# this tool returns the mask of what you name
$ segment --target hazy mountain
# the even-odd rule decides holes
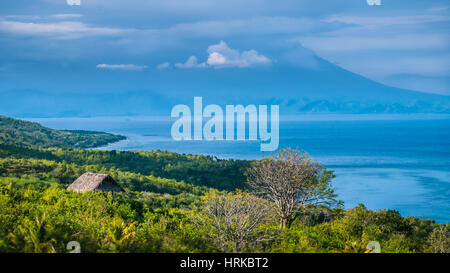
[[[257,68],[202,68],[180,69],[171,68],[162,70],[151,71],[149,83],[152,90],[135,91],[93,92],[51,92],[28,90],[0,91],[0,114],[22,117],[133,115],[169,115],[173,105],[180,103],[192,105],[194,96],[203,96],[204,104],[214,103],[219,105],[232,104],[280,104],[280,113],[287,114],[318,112],[347,113],[450,113],[450,97],[412,91],[386,86],[345,70],[318,57],[314,57],[316,62],[305,66],[283,63],[273,63],[271,67]]]

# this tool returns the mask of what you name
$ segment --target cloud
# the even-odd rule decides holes
[[[399,16],[369,16],[365,17],[353,16],[331,16],[325,19],[326,22],[339,22],[347,24],[352,26],[322,34],[304,35],[298,39],[304,46],[313,49],[319,53],[330,52],[349,52],[375,50],[426,50],[445,49],[449,47],[450,35],[444,31],[440,31],[437,27],[435,31],[429,31],[425,24],[441,22],[445,23],[450,21],[450,16],[432,15],[427,14],[423,15]]]
[[[0,32],[5,32],[14,34],[36,36],[45,36],[63,39],[74,39],[89,36],[107,36],[124,34],[134,31],[130,29],[121,29],[101,27],[92,27],[80,22],[74,21],[66,21],[50,23],[34,23],[14,21],[2,20],[0,18]]]
[[[330,23],[335,22],[364,26],[372,26],[381,27],[397,25],[412,25],[426,23],[441,22],[450,20],[450,16],[436,15],[421,15],[399,16],[364,16],[366,17],[358,16],[348,16],[334,15],[327,18],[322,21]]]
[[[272,61],[264,55],[260,55],[257,51],[252,49],[241,53],[238,50],[232,49],[223,41],[220,41],[218,44],[212,45],[208,47],[208,57],[206,62],[198,63],[197,56],[190,56],[185,63],[179,63],[175,64],[176,67],[181,68],[191,68],[218,67],[216,68],[225,67],[238,67],[242,68],[265,65],[270,65]]]
[[[0,17],[0,19],[4,18],[7,19],[24,20],[41,20],[47,18],[42,16],[28,15],[8,15]]]
[[[93,7],[100,11],[111,12],[119,11],[131,14],[137,10],[143,11],[153,18],[159,15],[180,17],[187,15],[198,18],[199,17],[228,17],[235,16],[248,17],[249,15],[273,13],[278,14],[305,14],[312,11],[307,7],[314,8],[313,0],[280,0],[278,5],[274,5],[271,1],[251,0],[217,0],[213,1],[209,0],[191,0],[187,1],[183,0],[123,0],[90,0],[82,3],[89,4],[89,7]],[[341,5],[334,4],[335,0],[330,0],[326,5],[330,8],[336,5],[341,11],[347,5]],[[64,3],[64,0],[44,0],[42,1],[54,3]],[[322,14],[324,9],[322,4],[319,10]]]
[[[99,64],[95,67],[101,69],[119,70],[123,70],[138,71],[148,68],[148,66],[143,66],[131,64]]]
[[[319,52],[329,52],[350,51],[379,49],[403,49],[407,50],[418,49],[443,49],[449,47],[450,35],[446,34],[405,34],[395,35],[379,33],[380,34],[370,33],[364,33],[360,32],[356,33],[340,33],[331,33],[327,35],[307,37],[302,37],[298,39],[305,47],[311,48]]]
[[[207,64],[211,66],[218,67],[242,67],[240,68],[248,67],[264,65],[270,65],[272,61],[264,55],[260,55],[257,51],[252,49],[241,53],[238,50],[232,49],[223,41],[218,44],[209,46],[208,51],[209,55],[207,60]]]
[[[80,18],[84,16],[81,14],[66,13],[68,14],[54,14],[45,16],[29,15],[12,15],[0,16],[0,20],[2,18],[6,19],[30,21],[43,20],[54,19],[58,19],[62,20],[67,19],[71,19]]]
[[[307,18],[300,18],[273,16],[260,16],[256,17],[242,19],[224,20],[221,21],[217,20],[199,21],[191,23],[182,23],[174,25],[166,29],[161,30],[159,31],[181,35],[189,34],[190,37],[226,37],[236,35],[254,35],[283,34],[302,33],[315,31],[333,30],[339,25],[345,25],[341,22],[329,22],[314,20]]]
[[[182,68],[202,68],[206,67],[206,66],[205,62],[199,63],[198,64],[197,57],[195,56],[190,56],[186,62],[184,63],[179,63],[175,64],[175,67]]]
[[[155,68],[160,69],[166,69],[170,67],[170,63],[169,62],[166,62],[162,63],[156,66],[158,67]]]
[[[83,16],[82,14],[54,14],[47,17],[49,18],[64,19],[79,18]]]
[[[61,13],[47,16],[34,16],[24,15],[0,17],[0,32],[9,33],[15,35],[27,35],[39,38],[44,37],[58,39],[78,39],[86,37],[116,35],[122,39],[115,44],[127,45],[122,48],[126,51],[132,47],[134,52],[143,52],[170,46],[175,47],[185,40],[208,38],[219,39],[238,37],[243,35],[251,37],[262,37],[266,35],[291,35],[317,31],[321,32],[334,30],[343,23],[330,23],[304,18],[299,18],[272,16],[260,16],[242,19],[201,21],[185,23],[177,23],[160,28],[145,27],[137,28],[129,28],[113,23],[113,27],[106,27],[85,24],[80,19],[82,14]]]
[[[66,0],[67,4],[71,6],[75,6],[73,5],[80,6],[81,4],[81,0]]]

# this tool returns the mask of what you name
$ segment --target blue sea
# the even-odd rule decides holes
[[[405,216],[414,216],[424,219],[432,218],[438,222],[450,222],[450,115],[316,115],[287,116],[280,118],[280,147],[299,147],[330,169],[334,170],[336,175],[333,185],[341,200],[345,201],[345,207],[350,208],[362,203],[370,209],[395,209]],[[172,121],[162,117],[95,117],[93,118],[51,118],[27,119],[55,129],[71,129],[94,130],[120,134],[127,136],[126,140],[111,144],[100,149],[113,150],[166,150],[181,153],[216,155],[221,158],[258,159],[271,153],[260,151],[260,142],[254,141],[173,141],[170,135]]]

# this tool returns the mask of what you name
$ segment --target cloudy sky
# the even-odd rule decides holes
[[[80,88],[87,92],[108,87],[109,78],[123,76],[123,85],[115,83],[115,88],[125,88],[132,80],[137,86],[146,84],[146,80],[159,70],[226,69],[240,69],[271,68],[288,63],[314,67],[312,56],[316,55],[343,68],[387,85],[426,92],[450,95],[450,4],[448,0],[381,0],[381,5],[368,5],[366,0],[279,0],[275,1],[255,0],[16,0],[0,2],[0,89],[40,89],[73,91]]]

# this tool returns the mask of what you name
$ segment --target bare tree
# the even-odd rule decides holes
[[[288,148],[279,150],[279,152],[271,157],[267,157],[255,163],[252,167],[247,170],[246,175],[250,186],[254,191],[256,195],[263,197],[275,203],[277,213],[280,219],[280,226],[283,227],[289,226],[296,210],[309,204],[325,204],[330,205],[340,203],[335,199],[336,195],[330,186],[331,179],[335,177],[332,171],[327,171],[324,166],[312,160],[310,156],[302,151],[295,149]]]
[[[273,221],[273,209],[267,201],[246,193],[239,192],[235,194],[230,193],[221,195],[215,195],[208,197],[204,205],[202,212],[197,220],[198,224],[212,228],[211,236],[217,245],[225,252],[240,252],[254,248],[259,243],[270,240],[273,238],[268,232],[260,228],[263,224]]]

